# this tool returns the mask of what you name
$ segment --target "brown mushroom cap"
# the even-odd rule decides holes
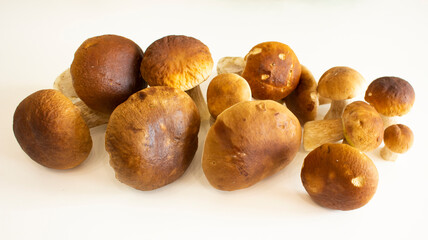
[[[116,172],[116,178],[123,183],[140,190],[152,190],[168,184],[179,178],[185,171],[191,162],[198,147],[198,134],[200,123],[200,118],[198,110],[192,99],[184,91],[166,86],[146,88],[134,94],[130,98],[115,109],[110,118],[105,136],[106,148],[110,156],[110,164]]]
[[[318,93],[322,96],[334,100],[344,100],[353,98],[357,96],[362,90],[365,81],[363,77],[360,73],[353,69],[348,67],[340,66],[338,67],[334,67],[326,71],[321,77],[318,83]]]
[[[284,168],[295,156],[300,146],[301,140],[301,127],[297,119],[285,106],[273,101],[267,100],[262,101],[249,101],[241,102],[227,109],[219,115],[217,119],[208,132],[205,143],[202,160],[202,166],[204,173],[211,185],[217,189],[231,191],[249,187]]]
[[[408,151],[411,147],[413,144],[414,137],[413,133],[410,128],[405,125],[401,124],[394,124],[396,125],[392,125],[385,129],[384,136],[384,142],[387,147],[392,151],[396,153],[404,153]]]
[[[65,96],[57,90],[40,90],[26,97],[18,106],[14,114],[13,129],[16,138],[21,147],[28,156],[38,163],[46,167],[56,169],[68,169],[76,167],[88,157],[92,147],[92,141],[89,129],[81,115],[79,109]]]
[[[239,102],[251,100],[251,90],[247,81],[239,75],[231,73],[225,73],[219,75],[212,79],[208,87],[207,92],[207,102],[209,111],[215,119],[221,112]]]
[[[296,55],[288,45],[278,42],[264,42],[253,47],[245,57],[246,63],[242,76],[248,81],[252,91],[253,97],[257,99],[262,99],[281,100],[291,93],[296,87],[299,81],[301,71],[301,67]]]
[[[111,113],[115,107],[124,101],[131,95],[137,91],[147,86],[147,83],[141,78],[139,67],[143,56],[143,52],[137,44],[126,38],[114,35],[103,35],[87,39],[77,50],[70,68],[74,88],[77,94],[90,108],[103,113]]]
[[[406,81],[400,78],[396,77],[382,77],[373,81],[367,88],[365,96],[365,100],[373,106],[380,113],[386,116],[401,116],[409,112],[413,105],[415,100],[415,93],[413,87]]]
[[[206,80],[210,75],[214,64],[208,47],[198,40],[194,38],[180,35],[170,35],[157,40],[148,47],[145,53],[144,58],[141,64],[141,74],[150,86],[168,86],[180,89],[184,91],[190,90]]]
[[[368,203],[375,193],[378,185],[378,172],[374,164],[371,159],[357,149],[345,144],[331,144],[327,143],[315,149],[305,157],[301,173],[301,178],[303,185],[310,196],[315,202],[324,207],[333,209],[344,210],[350,210],[359,208]]]
[[[356,101],[348,105],[347,105],[342,115],[342,119],[344,131],[344,135],[347,142],[352,146],[357,148],[362,151],[370,151],[375,149],[382,143],[384,130],[382,118],[379,114],[373,107],[366,103],[361,101]]]

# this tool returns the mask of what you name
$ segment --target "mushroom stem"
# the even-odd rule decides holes
[[[398,154],[391,151],[388,147],[384,146],[381,150],[380,153],[381,157],[385,160],[390,161],[396,161]]]
[[[330,104],[332,101],[331,99],[323,97],[318,94],[318,98],[319,104],[320,105]]]
[[[350,100],[332,100],[330,108],[326,115],[325,114],[324,120],[341,118],[344,109],[350,102]]]
[[[389,117],[382,114],[380,114],[381,117],[383,121],[384,129],[386,129],[388,127],[397,123],[397,121],[396,117]]]
[[[185,92],[192,98],[196,105],[199,111],[201,121],[206,120],[208,120],[210,117],[211,116],[208,110],[208,108],[199,85]]]
[[[223,57],[218,61],[217,66],[217,74],[228,73],[234,73],[240,75],[242,75],[242,73],[245,67],[245,62],[244,58],[240,57]]]
[[[342,118],[337,119],[321,120],[307,122],[304,126],[303,137],[303,143],[305,151],[310,151],[321,145],[325,143],[333,143],[338,141],[344,138],[343,128],[342,123]]]

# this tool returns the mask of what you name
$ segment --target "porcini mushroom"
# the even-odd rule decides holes
[[[391,125],[395,123],[394,116],[401,116],[407,114],[413,106],[415,99],[415,93],[413,88],[410,83],[401,78],[395,77],[382,77],[373,81],[367,88],[365,96],[365,100],[373,106],[381,115],[384,121],[384,127],[386,128]]]
[[[414,137],[413,133],[409,127],[405,125],[401,124],[394,124],[385,129],[384,136],[384,140],[385,146],[381,149],[380,153],[381,157],[385,160],[391,161],[395,161],[397,158],[397,153],[401,154],[406,152],[410,149],[413,144]]]
[[[313,201],[323,207],[339,210],[351,210],[359,208],[367,204],[372,198],[376,191],[378,183],[378,172],[376,167],[371,159],[357,149],[345,144],[324,144],[312,151],[305,157],[301,172],[301,179],[304,187]]]
[[[231,191],[249,187],[284,168],[295,156],[300,146],[301,136],[301,127],[297,119],[285,106],[270,100],[262,100],[257,101],[247,101],[236,104],[222,112],[217,119],[208,132],[205,143],[202,160],[202,167],[205,175],[212,186],[220,190]]]
[[[209,48],[200,41],[194,38],[180,35],[170,35],[157,40],[148,47],[145,53],[141,66],[141,74],[150,86],[168,86],[180,89],[187,92],[195,102],[200,112],[201,120],[209,119],[210,115],[205,101],[199,86],[201,83],[208,79],[212,71],[213,65],[213,60]]]
[[[245,66],[245,62],[244,58],[240,57],[222,57],[217,63],[217,74],[230,73],[234,73],[241,76]]]
[[[157,86],[142,90],[130,96],[128,100],[117,107],[112,114],[108,123],[105,138],[106,149],[110,156],[110,164],[113,168],[119,181],[132,187],[144,191],[156,189],[171,183],[183,175],[193,158],[198,146],[198,135],[200,124],[200,119],[197,107],[190,97],[184,92],[175,88],[164,86]]]
[[[90,134],[89,129],[81,115],[79,110],[70,100],[57,90],[41,90],[34,93],[25,98],[18,106],[15,111],[13,121],[13,128],[14,134],[20,146],[27,155],[36,162],[46,167],[56,169],[68,169],[76,167],[88,157],[92,147],[92,140]]]
[[[249,86],[247,81],[243,78],[236,74],[230,73],[225,73],[219,75],[212,79],[208,87],[207,92],[207,102],[209,111],[214,119],[222,112],[226,109],[230,107],[239,102],[251,100],[251,90]]]
[[[348,144],[364,152],[373,150],[381,144],[383,137],[383,123],[379,114],[373,107],[366,103],[361,101],[356,101],[346,106],[341,118],[336,119],[320,120],[307,122],[304,126],[303,139],[303,144],[306,151],[309,151],[325,143],[335,142],[345,138]]]
[[[331,99],[332,100],[331,105],[329,110],[323,119],[331,119],[340,118],[342,114],[343,110],[352,98],[356,97],[362,91],[365,81],[362,75],[355,70],[348,67],[341,66],[337,67],[334,67],[326,71],[321,77],[319,81],[317,90],[320,96]]]
[[[287,96],[297,87],[301,72],[301,67],[296,55],[288,45],[278,42],[264,42],[253,47],[245,57],[246,64],[242,75],[248,82],[251,88],[254,99],[268,99],[277,101],[281,100]]]

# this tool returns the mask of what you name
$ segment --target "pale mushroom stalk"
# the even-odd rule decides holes
[[[381,149],[380,153],[381,157],[385,160],[390,161],[396,161],[398,154],[393,152],[394,151],[392,151],[387,147],[385,146]]]
[[[322,105],[329,104],[333,101],[331,99],[323,97],[324,96],[320,96],[318,93],[318,97],[319,105]]]
[[[201,120],[207,120],[210,118],[210,114],[208,110],[207,104],[204,98],[201,90],[199,85],[189,90],[185,91],[193,100],[198,108]]]
[[[380,114],[381,117],[383,121],[384,126],[384,130],[385,129],[390,126],[395,124],[399,121],[397,121],[397,117],[395,116],[392,117],[386,116],[382,114]]]
[[[345,99],[347,100],[333,100],[331,101],[331,105],[329,110],[326,114],[324,118],[325,119],[333,119],[340,118],[345,108],[351,101],[350,99]]]
[[[305,124],[303,130],[303,143],[305,151],[310,151],[320,146],[325,143],[333,143],[339,141],[344,138],[343,127],[341,117],[336,119],[322,120],[310,121]]]

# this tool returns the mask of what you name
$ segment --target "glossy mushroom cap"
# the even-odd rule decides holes
[[[76,167],[88,157],[92,147],[92,142],[89,129],[81,115],[79,110],[70,100],[57,90],[40,90],[30,95],[19,104],[15,112],[13,122],[13,130],[16,138],[21,147],[28,156],[38,163],[46,167],[56,169],[68,169]]]
[[[305,157],[301,173],[301,178],[303,185],[310,196],[317,204],[327,208],[341,210],[351,210],[359,208],[363,206],[369,202],[375,193],[378,185],[378,171],[372,160],[355,148],[345,144],[333,144],[327,143],[315,149]]]
[[[400,78],[396,77],[382,77],[373,81],[368,87],[366,91],[365,100],[373,106],[374,106],[377,111],[383,115],[391,117],[394,116],[401,116],[409,112],[413,105],[415,100],[415,93],[413,87],[406,81]]]
[[[355,70],[348,67],[341,66],[337,67],[334,67],[326,71],[321,77],[318,83],[318,87],[317,89],[320,96],[334,100],[343,100],[350,99],[355,97],[361,92],[364,85],[365,81],[361,74]]]
[[[251,88],[252,92],[254,98],[259,99],[281,100],[291,93],[296,87],[298,85],[301,72],[301,67],[296,55],[288,45],[278,42],[264,42],[253,47],[245,57],[246,63],[242,76],[247,80]]]
[[[301,141],[301,127],[296,117],[284,106],[274,101],[266,100],[262,101],[248,101],[239,103],[227,109],[219,115],[217,119],[208,132],[205,143],[202,160],[202,167],[206,177],[212,186],[221,190],[231,191],[249,187],[284,168],[287,164],[291,162],[299,149]]]
[[[83,100],[86,105],[95,110],[104,113],[110,113],[121,103],[134,93],[139,90],[146,87],[147,83],[142,79],[139,68],[143,56],[143,52],[137,44],[126,38],[114,35],[103,35],[87,39],[77,50],[70,68],[74,88],[79,98]]]
[[[213,60],[209,48],[200,41],[194,38],[180,35],[170,35],[157,40],[148,47],[145,53],[144,58],[141,64],[141,74],[150,86],[168,86],[180,89],[184,91],[190,90],[206,80],[211,74],[213,66]]]
[[[181,177],[191,162],[198,147],[198,134],[200,123],[200,118],[197,107],[191,98],[184,91],[166,86],[146,88],[134,94],[126,101],[117,107],[112,114],[108,124],[105,138],[106,144],[106,149],[110,156],[110,164],[116,172],[116,178],[123,183],[140,190],[152,190],[166,185]]]
[[[226,109],[232,106],[237,103],[244,101],[251,101],[251,90],[246,80],[238,75],[231,73],[225,73],[219,75],[212,79],[208,87],[207,92],[207,102],[209,111],[211,115],[215,118],[222,112]]]
[[[401,124],[394,124],[396,125],[392,125],[385,129],[384,136],[384,142],[387,147],[393,152],[398,153],[404,153],[408,151],[411,147],[413,145],[414,137],[413,133],[410,128],[405,125]]]

